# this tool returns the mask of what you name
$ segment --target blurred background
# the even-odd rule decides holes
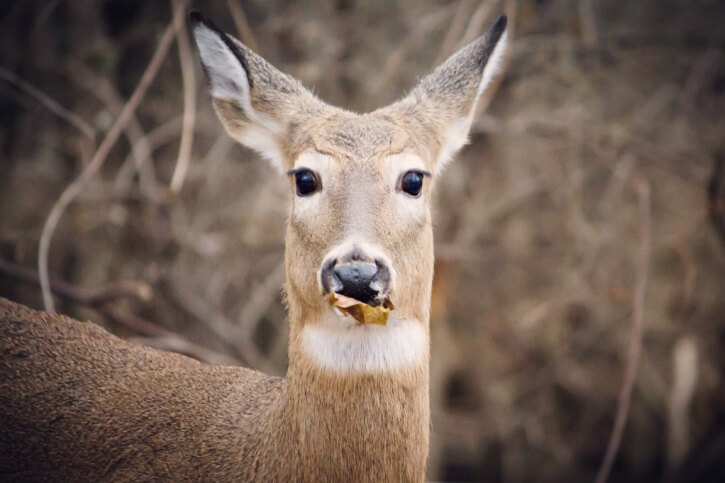
[[[452,481],[590,481],[611,463],[610,481],[725,481],[725,26],[725,2],[714,0],[508,0],[504,1],[223,0],[189,3],[283,70],[299,78],[327,102],[358,111],[371,110],[401,97],[418,79],[462,45],[486,31],[502,11],[509,15],[513,37],[506,72],[475,123],[469,144],[440,180],[436,194],[436,267],[432,323],[432,437],[429,479]],[[0,3],[0,295],[42,309],[37,257],[44,252],[57,311],[96,321],[122,337],[216,363],[242,364],[282,376],[286,369],[287,324],[281,298],[283,240],[288,183],[254,153],[232,143],[213,114],[196,54],[187,32],[180,2],[129,0],[25,0]]]

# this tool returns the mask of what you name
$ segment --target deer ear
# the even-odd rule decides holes
[[[300,122],[301,118],[312,116],[327,107],[320,101],[297,80],[281,72],[241,43],[218,29],[198,12],[190,12],[189,21],[200,55],[203,68],[206,74],[215,109],[230,136],[246,146],[257,151],[281,171],[285,170],[286,135],[290,126]]]
[[[482,93],[489,87],[499,71],[506,48],[506,30],[507,20],[505,16],[501,16],[489,32],[461,49],[450,57],[431,74],[423,78],[407,97],[385,109],[391,110],[404,118],[406,123],[414,123],[413,129],[424,133],[424,139],[430,139],[435,145],[431,146],[438,168],[450,161],[455,153],[466,144],[477,102]]]

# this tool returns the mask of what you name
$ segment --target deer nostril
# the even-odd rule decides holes
[[[375,264],[377,268],[377,279],[383,284],[387,287],[390,283],[391,277],[390,269],[388,267],[386,263],[379,259],[375,259]]]
[[[327,290],[333,292],[338,292],[343,289],[344,285],[338,274],[334,270],[329,277],[330,281],[330,285]]]
[[[342,284],[338,277],[334,274],[333,269],[338,261],[333,258],[323,263],[323,266],[320,272],[320,280],[324,293],[335,292],[341,288]]]
[[[387,283],[378,277],[379,272],[379,268],[377,264],[362,262],[350,262],[336,265],[332,271],[332,280],[339,282],[339,286],[331,287],[333,291],[340,294],[360,301],[367,304],[375,306],[381,303],[385,292],[387,292]],[[331,285],[338,285],[336,282]]]

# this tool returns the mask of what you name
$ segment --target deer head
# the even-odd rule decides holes
[[[324,104],[294,78],[284,74],[235,39],[222,32],[196,12],[191,14],[190,20],[217,113],[228,133],[241,143],[259,152],[280,172],[288,175],[292,197],[286,239],[286,292],[290,311],[291,333],[291,364],[295,347],[333,369],[378,369],[383,365],[403,365],[427,357],[430,294],[433,274],[433,237],[431,219],[431,189],[444,166],[466,142],[479,96],[490,86],[505,51],[506,17],[501,17],[487,34],[460,50],[418,84],[403,100],[368,114],[358,114]],[[365,327],[333,310],[325,296],[331,292],[343,294],[373,306],[390,299],[396,307],[388,327]],[[350,367],[335,359],[346,356],[329,354],[345,343],[344,338],[367,337],[382,341],[395,339],[397,333],[400,340],[387,348],[396,353]],[[322,332],[338,338],[320,343]]]

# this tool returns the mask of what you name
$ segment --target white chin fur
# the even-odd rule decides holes
[[[355,373],[378,373],[396,370],[417,365],[424,361],[429,349],[426,328],[417,320],[400,320],[391,315],[386,326],[358,324],[352,317],[337,315],[330,310],[328,317],[316,324],[307,324],[302,330],[301,334],[304,350],[321,367],[335,372],[348,374]]]

